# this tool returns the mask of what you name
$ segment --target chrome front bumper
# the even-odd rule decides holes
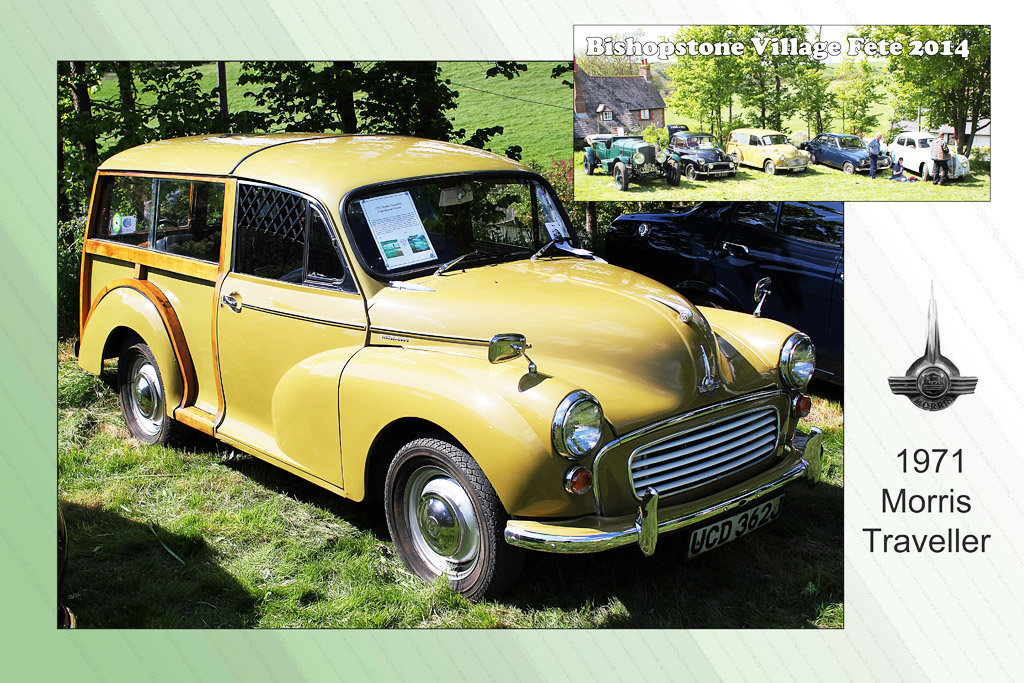
[[[664,519],[659,519],[659,496],[656,490],[648,488],[643,495],[635,521],[594,517],[558,522],[547,522],[532,520],[510,520],[506,526],[505,539],[511,545],[539,551],[559,553],[586,553],[597,552],[637,542],[645,556],[653,553],[660,534],[676,531],[711,519],[730,510],[749,504],[800,478],[812,484],[820,481],[822,468],[822,431],[812,427],[812,433],[799,443],[795,438],[793,448],[800,452],[800,459],[787,470],[775,473],[746,491],[704,505],[695,510],[685,510],[686,506],[674,506],[662,511]]]

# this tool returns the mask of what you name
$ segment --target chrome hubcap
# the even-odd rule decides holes
[[[425,466],[416,470],[410,477],[405,498],[405,509],[413,543],[419,555],[435,574],[443,574],[456,579],[468,575],[475,567],[478,560],[480,547],[480,528],[469,495],[455,479],[442,469],[432,466]]]
[[[145,434],[150,435],[156,434],[161,429],[164,413],[164,399],[161,393],[160,384],[156,367],[145,358],[140,356],[133,360],[129,375],[131,403],[131,407],[136,424]]]

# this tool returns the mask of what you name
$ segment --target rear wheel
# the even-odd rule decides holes
[[[764,162],[764,172],[769,175],[774,175],[776,171],[776,167],[774,162],[769,159]]]
[[[152,352],[146,343],[129,341],[122,350],[118,362],[118,383],[120,404],[129,430],[139,440],[148,444],[166,443],[170,438],[175,422],[167,416],[166,393],[162,375]]]
[[[615,185],[618,190],[623,191],[628,190],[629,184],[628,170],[622,162],[617,162],[614,167],[613,172],[613,176]]]
[[[920,167],[920,175],[923,181],[927,181],[931,179],[931,171],[930,166],[927,162],[923,162]]]
[[[811,151],[809,162],[810,160],[810,164],[816,164],[817,160],[816,155],[812,152]]]
[[[406,443],[389,466],[385,483],[385,509],[389,531],[406,569],[429,581],[444,575],[452,589],[472,599],[496,594],[511,584],[520,570],[522,558],[518,550],[505,542],[503,536],[507,516],[497,494],[473,458],[461,448],[440,439],[422,438]]]

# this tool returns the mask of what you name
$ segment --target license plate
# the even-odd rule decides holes
[[[651,173],[655,173],[659,171],[659,168],[654,164],[646,164],[639,167],[641,173],[646,174]]]
[[[718,547],[749,533],[776,519],[780,513],[784,496],[780,496],[761,502],[734,515],[716,521],[710,524],[691,531],[687,554],[687,559]]]

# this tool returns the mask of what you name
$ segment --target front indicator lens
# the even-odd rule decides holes
[[[802,418],[807,416],[810,412],[812,403],[810,397],[805,394],[800,394],[793,402],[793,413],[795,417]]]
[[[571,494],[582,495],[586,493],[591,489],[593,481],[592,472],[586,468],[579,465],[568,470],[565,477],[564,486],[566,491]]]
[[[791,389],[801,391],[808,385],[815,369],[815,351],[813,343],[807,335],[798,332],[791,335],[784,344],[780,353],[779,370],[782,381]]]
[[[603,424],[603,413],[600,405],[596,398],[584,391],[575,391],[567,396],[556,409],[552,425],[552,439],[555,450],[565,457],[572,459],[580,458],[594,451],[600,443]]]

